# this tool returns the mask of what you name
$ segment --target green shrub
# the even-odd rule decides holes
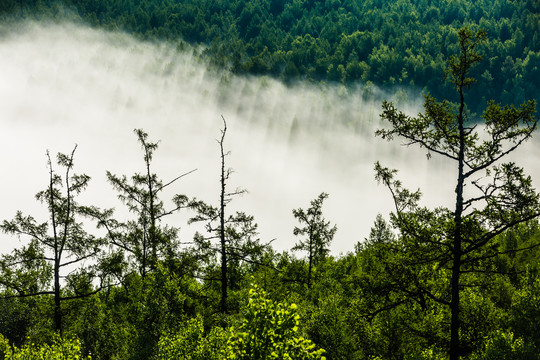
[[[539,357],[533,347],[525,343],[522,338],[514,338],[514,334],[511,332],[496,331],[492,336],[487,339],[485,349],[472,357],[472,360],[538,360]]]
[[[249,291],[250,296],[244,320],[238,328],[231,328],[225,355],[227,359],[242,360],[261,360],[278,359],[282,360],[325,359],[322,355],[325,351],[321,349],[317,350],[315,344],[299,335],[299,317],[296,304],[277,303],[267,298],[266,293],[255,285]]]
[[[214,327],[205,337],[202,319],[200,316],[189,320],[185,327],[173,337],[165,336],[160,339],[158,345],[158,360],[178,359],[187,360],[219,360],[223,351],[223,347],[227,339],[227,333],[222,328]]]
[[[53,340],[52,344],[34,344],[24,345],[20,348],[10,345],[7,339],[5,339],[0,333],[0,359],[4,360],[74,360],[91,359],[91,356],[83,357],[81,354],[81,349],[79,340],[75,339],[64,339],[57,337]]]

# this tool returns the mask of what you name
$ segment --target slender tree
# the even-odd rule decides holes
[[[205,254],[208,258],[212,258],[217,252],[220,257],[220,274],[218,279],[212,279],[205,275],[206,280],[219,280],[221,284],[220,303],[219,308],[221,313],[228,313],[228,290],[230,286],[230,277],[233,265],[243,262],[262,264],[259,259],[267,245],[261,244],[258,238],[257,227],[253,217],[242,212],[238,212],[231,214],[227,214],[227,206],[234,197],[246,193],[244,189],[237,189],[231,192],[227,191],[227,183],[234,170],[226,167],[226,157],[231,153],[226,151],[224,146],[227,129],[226,119],[222,116],[223,124],[223,129],[221,129],[221,136],[218,142],[220,150],[220,187],[219,206],[215,207],[202,201],[192,201],[191,206],[198,214],[190,219],[190,223],[203,222],[208,236],[204,236],[199,232],[195,234],[194,241],[197,252]],[[217,240],[217,247],[211,242]]]
[[[293,210],[293,215],[304,227],[295,227],[293,231],[294,235],[299,236],[306,236],[306,238],[295,245],[292,250],[308,251],[308,269],[307,282],[308,288],[311,288],[312,274],[312,268],[325,258],[329,251],[329,246],[337,230],[337,225],[331,226],[329,222],[322,215],[322,206],[325,199],[328,198],[328,194],[323,192],[315,199],[311,201],[311,206],[306,210],[300,208]]]
[[[177,228],[159,225],[163,217],[172,214],[187,206],[188,198],[184,195],[175,195],[172,200],[173,208],[166,208],[159,194],[166,188],[181,178],[196,170],[185,173],[165,183],[152,171],[152,163],[154,152],[158,147],[158,143],[148,141],[148,134],[139,128],[134,130],[143,151],[144,172],[134,174],[129,180],[126,175],[118,176],[107,171],[107,179],[118,192],[118,197],[131,213],[135,214],[135,219],[124,222],[120,222],[114,219],[112,210],[104,212],[94,212],[94,216],[100,220],[99,225],[107,229],[111,242],[134,259],[139,272],[144,279],[148,272],[154,269],[158,260],[167,257],[174,257],[177,246]]]
[[[489,103],[482,116],[483,123],[473,123],[469,118],[465,98],[466,92],[475,81],[469,74],[471,70],[482,58],[478,51],[479,44],[486,38],[483,30],[475,33],[465,27],[458,32],[460,54],[449,58],[447,76],[458,94],[458,102],[456,107],[447,101],[439,102],[429,96],[425,97],[424,113],[414,117],[408,116],[396,109],[391,102],[383,102],[382,119],[388,121],[392,127],[375,132],[383,138],[391,140],[395,135],[405,139],[408,145],[416,144],[428,150],[428,158],[433,154],[439,155],[456,165],[455,207],[451,210],[442,207],[432,210],[418,206],[420,192],[407,191],[395,177],[396,171],[384,167],[377,163],[375,167],[377,179],[390,189],[395,202],[396,211],[392,218],[393,224],[400,230],[402,238],[411,254],[415,254],[418,263],[437,265],[433,269],[444,269],[448,275],[447,290],[430,291],[422,289],[423,296],[450,307],[450,335],[449,352],[450,360],[457,360],[464,352],[464,347],[460,340],[461,317],[460,293],[466,284],[466,274],[484,271],[480,268],[482,261],[500,255],[501,251],[491,245],[493,239],[506,230],[540,215],[539,196],[532,187],[531,180],[514,162],[500,163],[503,159],[530,138],[537,127],[538,119],[534,117],[536,103],[530,100],[518,108]],[[511,251],[525,250],[519,247]],[[464,192],[466,185],[470,191]]]
[[[95,272],[90,265],[85,265],[85,261],[94,259],[102,253],[103,240],[86,232],[79,217],[88,215],[85,208],[76,202],[76,197],[87,187],[90,177],[86,175],[73,174],[75,147],[69,155],[58,153],[57,164],[66,169],[63,177],[54,170],[49,151],[47,153],[49,172],[49,184],[46,190],[39,192],[35,198],[47,206],[50,219],[40,224],[31,216],[25,216],[20,210],[12,221],[3,221],[0,228],[6,233],[30,238],[28,245],[14,251],[11,255],[3,256],[0,265],[3,270],[1,284],[12,291],[3,297],[27,297],[43,295],[54,295],[54,322],[56,331],[62,334],[62,312],[61,305],[63,301],[89,296],[99,291],[100,287],[94,289],[93,283]],[[73,288],[73,294],[63,294],[63,284],[60,280],[66,278],[66,284]],[[75,268],[67,276],[65,272]],[[52,286],[49,285],[52,278]]]

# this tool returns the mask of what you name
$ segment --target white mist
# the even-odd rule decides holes
[[[390,193],[374,181],[373,163],[379,160],[386,166],[400,169],[400,177],[409,188],[421,188],[429,205],[451,205],[455,180],[453,165],[437,158],[427,161],[422,150],[401,147],[398,140],[390,144],[372,135],[379,125],[380,102],[362,100],[361,92],[330,86],[297,85],[289,88],[269,78],[240,77],[208,71],[206,65],[199,62],[191,49],[180,52],[170,45],[140,42],[124,34],[103,32],[72,24],[50,25],[30,23],[15,29],[0,28],[0,150],[2,165],[0,220],[11,219],[17,210],[33,215],[40,221],[46,221],[47,213],[34,199],[34,194],[47,187],[46,151],[68,153],[78,144],[75,170],[93,177],[88,190],[80,201],[97,206],[119,208],[121,217],[126,215],[105,177],[105,171],[129,175],[143,170],[142,154],[133,132],[133,128],[143,128],[152,140],[160,140],[160,146],[154,157],[154,171],[165,181],[193,169],[199,169],[175,184],[165,196],[180,193],[217,204],[219,193],[219,149],[215,140],[219,137],[223,114],[229,125],[224,147],[232,151],[226,162],[235,171],[228,186],[246,188],[249,193],[231,203],[231,210],[242,210],[255,216],[262,240],[276,239],[273,244],[277,250],[290,249],[297,240],[292,234],[295,221],[292,215],[292,208],[305,207],[322,191],[331,194],[324,207],[325,217],[339,227],[332,248],[332,253],[351,251],[355,243],[366,238],[377,213],[388,214],[392,209]],[[184,223],[189,213],[167,218],[168,223],[181,227],[182,240],[188,241],[194,230]],[[2,234],[0,238],[0,252],[16,247],[16,239]],[[532,156],[524,159],[530,173],[540,175],[540,170]],[[414,113],[420,109],[421,100],[416,99],[407,110]],[[524,154],[533,154],[531,145]]]

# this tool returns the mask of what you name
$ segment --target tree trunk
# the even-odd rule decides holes
[[[62,337],[62,318],[61,309],[60,288],[60,284],[59,261],[57,260],[54,267],[54,299],[55,303],[54,307],[54,311],[55,331]]]
[[[49,191],[49,207],[53,232],[54,246],[54,299],[55,303],[54,308],[54,313],[55,331],[62,337],[62,329],[60,289],[60,264],[63,248],[67,234],[67,220],[64,231],[64,237],[63,241],[60,241],[57,229],[57,218],[54,195],[54,177],[51,159],[50,158],[49,152],[47,152],[48,162],[50,174]],[[67,199],[67,215],[69,218],[71,209],[70,204],[69,177],[69,166],[66,173]]]
[[[454,249],[454,262],[452,267],[451,288],[451,294],[450,311],[451,309],[450,347],[449,354],[450,360],[458,360],[460,356],[460,337],[459,339],[460,320],[459,316],[460,310],[460,288],[459,290],[460,280],[461,254]]]
[[[456,207],[454,215],[454,234],[452,254],[453,259],[451,281],[451,297],[450,306],[451,314],[450,337],[450,345],[449,354],[450,360],[458,360],[460,357],[460,339],[459,335],[460,323],[460,284],[462,249],[462,229],[463,201],[464,173],[465,143],[464,118],[463,118],[465,102],[464,103],[463,85],[465,78],[465,73],[462,73],[459,89],[460,99],[460,106],[457,119],[458,123],[459,135],[458,172],[458,176],[456,188]]]
[[[221,182],[220,205],[220,233],[221,255],[221,292],[220,311],[223,313],[227,313],[227,289],[228,285],[227,270],[227,255],[226,250],[225,227],[225,207],[226,205],[225,200],[226,192],[225,194],[226,185],[225,162],[225,155],[223,145],[225,134],[227,129],[225,119],[224,121],[224,126],[220,143],[221,157]]]
[[[150,220],[149,237],[150,248],[151,252],[150,267],[152,270],[155,269],[157,262],[157,249],[158,243],[156,231],[156,214],[154,200],[154,193],[152,177],[150,169],[150,156],[148,148],[146,148],[146,161],[147,177],[149,196],[149,216]]]
[[[307,281],[308,289],[311,289],[311,276],[312,272],[313,256],[313,233],[312,224],[310,224],[309,244],[309,262],[308,273],[308,277]]]

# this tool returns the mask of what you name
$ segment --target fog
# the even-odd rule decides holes
[[[229,125],[224,147],[231,152],[226,161],[235,170],[229,183],[230,189],[241,187],[250,192],[230,203],[230,210],[241,210],[254,215],[263,241],[276,239],[273,244],[277,250],[290,249],[297,240],[291,233],[296,223],[292,215],[292,208],[307,208],[310,201],[323,191],[330,195],[324,206],[324,216],[339,228],[331,248],[334,254],[353,250],[354,244],[368,236],[377,212],[387,217],[392,208],[390,194],[374,180],[373,163],[379,159],[385,166],[397,168],[405,186],[422,189],[427,204],[448,205],[452,203],[455,170],[445,160],[426,160],[424,151],[402,147],[398,141],[389,143],[373,136],[379,126],[380,98],[385,97],[399,101],[411,114],[420,111],[421,99],[410,96],[406,102],[402,94],[384,94],[373,88],[373,100],[365,100],[363,86],[349,91],[340,86],[299,84],[288,87],[270,78],[241,77],[209,70],[192,48],[176,49],[173,45],[142,42],[124,34],[99,31],[71,23],[55,24],[25,23],[18,27],[0,28],[0,149],[2,167],[0,219],[11,219],[17,210],[33,215],[39,220],[46,221],[47,211],[35,201],[34,194],[46,187],[48,180],[45,151],[69,153],[77,143],[74,171],[92,176],[88,190],[79,201],[84,204],[118,208],[121,217],[126,215],[105,177],[105,171],[129,175],[143,170],[143,158],[132,129],[143,128],[152,140],[161,140],[154,156],[153,169],[165,182],[192,169],[198,170],[171,186],[164,200],[176,192],[217,204],[219,197],[219,148],[217,142],[224,117]],[[165,219],[168,224],[179,226],[182,240],[189,240],[195,230],[184,222],[190,214],[186,212]],[[17,244],[17,238],[0,234],[0,251],[7,251]],[[540,172],[532,156],[525,164]]]

